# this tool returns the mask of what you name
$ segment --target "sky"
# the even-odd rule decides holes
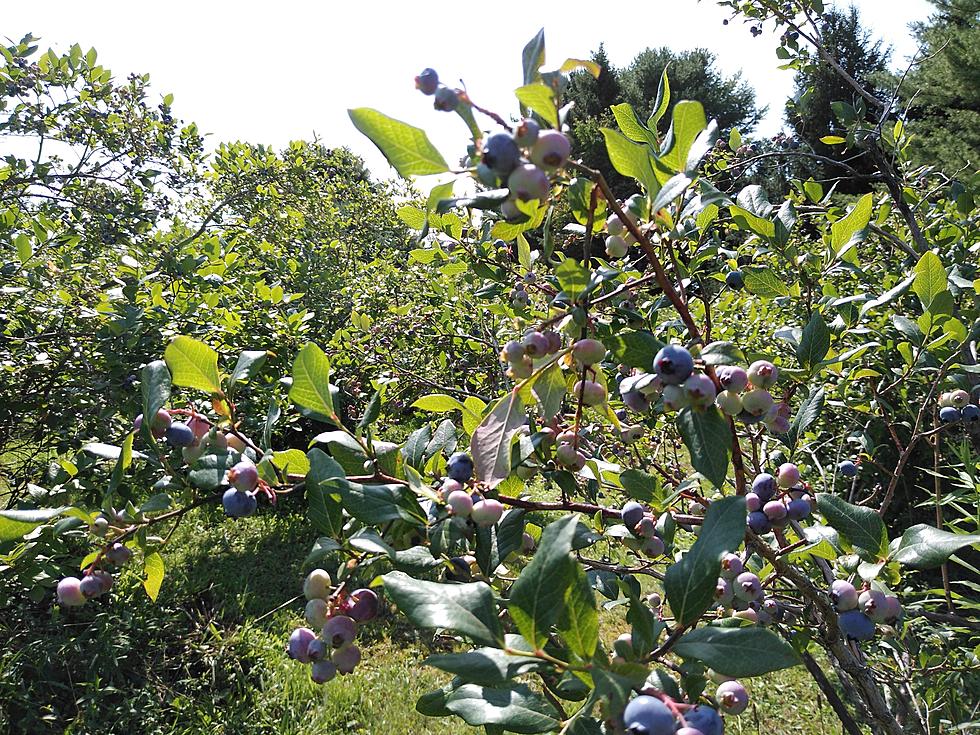
[[[413,77],[424,67],[434,67],[447,84],[462,80],[475,102],[508,117],[517,111],[512,91],[521,85],[521,48],[543,26],[546,36],[546,70],[558,67],[567,58],[586,58],[603,43],[614,66],[626,66],[642,49],[666,45],[678,51],[699,46],[714,50],[723,73],[741,72],[756,90],[758,103],[771,109],[757,132],[771,135],[782,128],[782,104],[792,91],[792,71],[779,71],[772,29],[755,39],[741,23],[721,24],[726,14],[711,0],[619,0],[601,14],[602,3],[497,0],[484,6],[461,2],[366,0],[355,2],[176,0],[160,3],[108,0],[92,3],[63,0],[31,3],[6,1],[0,19],[0,36],[17,40],[28,31],[42,38],[41,45],[65,52],[74,42],[99,52],[99,61],[120,78],[131,72],[150,73],[154,91],[175,94],[174,115],[186,121],[195,121],[213,145],[225,140],[242,140],[282,147],[291,140],[318,137],[327,147],[347,146],[364,157],[374,175],[383,179],[394,173],[374,146],[352,127],[346,109],[369,106],[424,129],[449,162],[465,154],[468,134],[459,117],[432,110],[431,99],[414,90]],[[932,7],[926,0],[854,0],[867,27],[893,47],[893,64],[897,66],[916,51],[907,24],[927,19]]]

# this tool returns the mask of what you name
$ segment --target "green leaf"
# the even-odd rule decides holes
[[[629,497],[633,499],[649,503],[653,506],[655,510],[659,510],[664,498],[662,481],[658,476],[629,467],[620,474],[620,482]]]
[[[965,547],[980,545],[980,534],[958,534],[938,529],[925,524],[919,524],[906,529],[897,548],[891,556],[891,559],[914,569],[928,569],[940,566],[953,554]]]
[[[771,299],[790,295],[790,291],[784,278],[779,277],[775,272],[767,268],[747,269],[743,270],[745,287],[753,295]]]
[[[26,263],[33,256],[33,250],[29,234],[21,233],[14,238],[14,242],[19,260],[22,265]]]
[[[790,428],[786,435],[787,444],[791,449],[795,449],[799,440],[803,433],[819,416],[824,404],[824,391],[822,387],[817,387],[811,391],[801,404]]]
[[[541,372],[534,380],[532,386],[535,395],[540,405],[540,410],[543,417],[550,420],[560,411],[567,388],[566,380],[557,361]]]
[[[203,490],[214,490],[223,485],[226,473],[242,458],[238,452],[222,452],[202,456],[192,465],[187,477],[193,486]]]
[[[169,401],[171,393],[171,375],[164,360],[157,360],[146,364],[141,371],[141,389],[143,401],[142,409],[144,417],[153,417]],[[148,443],[151,435],[150,430],[151,420],[142,422],[141,435]]]
[[[465,410],[463,404],[455,398],[445,394],[431,394],[421,397],[412,403],[410,407],[430,412],[437,413],[444,413],[456,410]]]
[[[520,633],[534,646],[541,649],[547,642],[551,627],[558,619],[562,611],[566,588],[574,581],[576,563],[571,555],[572,543],[578,518],[576,514],[570,514],[550,524],[544,529],[536,552],[531,561],[523,570],[511,588],[508,609]]]
[[[432,438],[432,427],[427,423],[417,430],[411,433],[408,438],[402,451],[406,464],[416,469],[421,469],[425,459],[425,451],[428,444]]]
[[[401,572],[392,572],[382,576],[386,592],[404,615],[416,626],[424,628],[438,628],[450,630],[466,636],[478,643],[499,647],[504,642],[491,587],[481,582],[462,584],[442,584],[414,579]]]
[[[511,444],[514,437],[524,424],[526,417],[522,400],[518,391],[514,391],[502,397],[472,433],[470,447],[475,466],[476,478],[493,488],[510,475],[511,467]]]
[[[576,562],[573,566],[572,580],[566,589],[561,610],[556,626],[558,631],[568,648],[581,659],[590,661],[595,653],[598,644],[599,622],[595,598],[584,569]]]
[[[544,30],[542,27],[529,42],[525,46],[522,51],[522,57],[523,79],[525,85],[530,84],[540,77],[539,69],[545,64],[545,37]]]
[[[334,459],[318,448],[313,448],[306,454],[310,467],[305,479],[305,495],[307,500],[309,516],[315,530],[332,538],[341,538],[343,534],[343,519],[341,499],[341,489],[346,483],[344,470]]]
[[[686,626],[696,621],[713,603],[721,557],[726,553],[736,550],[743,543],[746,527],[746,511],[744,497],[726,497],[711,503],[705,516],[701,531],[689,551],[677,562],[668,567],[664,581],[664,587],[670,607],[678,623]]]
[[[389,117],[378,111],[368,108],[348,109],[348,113],[356,128],[373,142],[400,176],[405,178],[416,175],[426,175],[442,173],[449,170],[449,166],[429,140],[424,130]]]
[[[487,688],[472,684],[466,684],[453,691],[446,699],[446,707],[471,726],[499,726],[511,733],[538,733],[556,731],[560,725],[557,712],[544,698],[523,684],[504,689]]]
[[[640,143],[657,144],[657,136],[638,120],[634,108],[628,103],[623,103],[610,107],[618,126],[624,135],[631,140]]]
[[[617,360],[629,366],[651,371],[654,358],[659,351],[665,344],[650,332],[641,330],[633,331],[624,330],[611,337],[603,339],[605,344]]]
[[[717,408],[712,406],[702,410],[687,408],[681,410],[677,418],[677,425],[691,458],[692,467],[717,487],[722,487],[727,475],[731,450],[731,430],[728,422]]]
[[[617,131],[604,127],[599,129],[604,137],[608,156],[615,170],[621,174],[634,179],[644,186],[648,193],[656,193],[659,189],[659,184],[654,173],[648,147],[631,141]]]
[[[655,131],[659,122],[668,110],[671,96],[670,86],[667,71],[667,66],[662,72],[658,87],[657,95],[653,105],[653,109],[647,123],[647,127],[651,130]]]
[[[144,561],[144,571],[146,576],[143,582],[144,589],[152,601],[156,601],[163,581],[165,572],[163,560],[161,556],[158,552],[153,552],[145,556]]]
[[[869,193],[863,196],[848,214],[834,222],[831,227],[831,248],[838,257],[842,255],[845,250],[862,241],[866,237],[873,207],[873,195]]]
[[[696,138],[707,126],[707,121],[702,104],[695,101],[683,100],[676,103],[672,113],[672,124],[668,136],[668,140],[672,140],[672,144],[667,152],[660,156],[660,162],[675,172],[681,172],[685,170],[689,152]]]
[[[332,538],[326,536],[322,536],[317,539],[308,555],[303,563],[303,567],[308,569],[316,566],[334,552],[339,551],[342,547],[339,543]]]
[[[497,524],[490,526],[481,526],[477,528],[476,537],[476,558],[481,570],[489,577],[501,564],[505,562],[510,554],[520,549],[523,541],[525,511],[521,509],[510,509],[505,512]]]
[[[842,538],[850,542],[860,556],[867,561],[878,561],[886,556],[888,544],[887,530],[883,521],[879,514],[870,508],[853,505],[834,495],[827,493],[817,493],[817,508],[831,526],[836,529]]]
[[[702,348],[701,353],[701,358],[706,364],[713,365],[737,365],[748,362],[742,350],[738,346],[731,342],[723,341],[715,341]]]
[[[568,258],[558,265],[555,272],[559,285],[571,301],[576,301],[585,291],[589,287],[590,277],[589,271],[574,259]]]
[[[305,476],[311,467],[306,455],[300,449],[291,449],[273,452],[272,459],[274,465],[287,475],[296,475]]]
[[[187,336],[179,336],[174,338],[165,350],[164,358],[172,376],[173,385],[198,389],[213,394],[222,394],[217,364],[218,354],[207,345]]]
[[[488,686],[505,684],[520,675],[537,671],[547,666],[545,662],[535,657],[511,655],[500,649],[484,647],[470,651],[459,653],[430,655],[422,663],[458,676],[465,682]]]
[[[948,291],[947,274],[942,262],[935,253],[928,251],[922,255],[914,269],[915,278],[912,285],[913,290],[919,298],[924,311],[933,311],[932,307],[942,295]]]
[[[0,511],[0,542],[12,541],[20,538],[52,519],[63,514],[70,509],[69,505],[63,507],[34,510],[6,510]]]
[[[525,85],[515,90],[515,94],[520,103],[537,114],[555,128],[559,127],[558,113],[556,105],[554,91],[548,86],[539,82]]]
[[[292,376],[293,381],[288,396],[293,403],[337,424],[329,382],[330,374],[330,363],[325,353],[315,344],[310,341],[299,351],[293,363]]]
[[[747,229],[764,238],[771,241],[774,240],[776,233],[775,223],[767,218],[758,215],[738,205],[730,205],[729,210],[732,218],[739,227],[743,229]]]
[[[797,357],[801,364],[812,370],[827,354],[830,348],[830,332],[824,320],[818,311],[814,311],[808,323],[802,332],[800,342],[796,350]]]
[[[524,270],[530,270],[532,266],[530,244],[527,239],[523,234],[518,234],[516,239],[518,256],[518,261]]]
[[[740,678],[757,676],[798,665],[800,661],[792,646],[768,629],[754,626],[742,627],[728,627],[706,626],[687,633],[674,645],[673,652],[686,659],[693,658],[701,661],[713,670],[723,675]]]
[[[347,482],[338,486],[344,509],[355,518],[363,523],[371,525],[379,525],[389,521],[402,520],[417,526],[425,526],[425,516],[414,493],[406,486],[400,483],[363,485],[358,483]]]
[[[240,355],[232,374],[232,380],[235,382],[245,382],[251,379],[260,371],[266,360],[268,353],[265,351],[243,351]]]
[[[666,182],[660,190],[655,199],[651,207],[651,212],[656,213],[668,205],[675,199],[683,194],[691,184],[693,180],[683,172],[675,175]]]

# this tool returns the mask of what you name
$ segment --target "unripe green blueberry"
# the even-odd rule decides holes
[[[498,501],[492,498],[488,498],[477,502],[473,506],[471,516],[472,520],[479,526],[491,526],[500,520],[504,509],[502,504]]]
[[[641,438],[645,432],[643,425],[628,425],[623,427],[620,433],[620,439],[625,444],[630,444],[635,442]]]
[[[730,390],[724,390],[717,395],[716,400],[716,404],[721,411],[729,416],[736,416],[741,413],[743,409],[741,395]]]
[[[609,235],[614,236],[620,236],[625,232],[626,228],[624,224],[616,214],[611,214],[606,221],[606,229]]]
[[[469,517],[473,509],[473,500],[469,493],[462,490],[455,490],[448,495],[446,500],[451,510],[452,514],[464,518]]]
[[[763,388],[767,389],[776,384],[779,373],[778,368],[772,363],[768,361],[760,360],[751,364],[747,372],[748,378],[750,383],[757,388]]]
[[[958,389],[951,392],[949,397],[950,403],[953,407],[961,409],[969,403],[969,394],[964,390]]]
[[[208,450],[208,446],[203,440],[197,444],[182,448],[181,451],[182,459],[186,464],[191,465],[195,463]]]
[[[665,407],[669,410],[674,411],[678,411],[690,404],[690,398],[686,390],[682,387],[678,385],[666,385],[663,390],[663,402]]]
[[[605,387],[598,383],[590,380],[582,381],[580,380],[575,383],[573,390],[573,396],[581,396],[584,405],[589,406],[595,406],[603,404],[607,399],[607,393]]]
[[[309,573],[304,581],[303,590],[304,596],[309,600],[319,599],[324,600],[328,599],[330,594],[331,581],[329,573],[325,570],[317,568],[313,570]]]
[[[639,537],[647,539],[652,538],[656,535],[656,523],[650,515],[644,515],[640,520],[632,529],[635,534]]]
[[[940,407],[953,407],[952,398],[952,392],[943,392],[940,397],[939,404]]]
[[[328,603],[323,599],[318,597],[309,600],[305,608],[305,618],[310,625],[318,629],[324,626],[328,617]]]
[[[753,417],[761,417],[767,414],[774,404],[774,400],[771,395],[767,390],[760,388],[756,388],[747,392],[742,395],[742,405],[745,412]]]
[[[607,256],[612,259],[624,258],[628,252],[629,247],[625,240],[620,235],[610,235],[605,242],[605,251]]]
[[[507,188],[511,190],[511,195],[522,201],[530,201],[534,200],[543,201],[547,198],[550,191],[551,185],[547,175],[537,166],[530,164],[523,164],[514,169],[510,174],[507,181]]]
[[[331,660],[341,675],[346,675],[352,673],[361,659],[360,649],[354,643],[349,643],[336,650],[331,658]]]
[[[95,535],[102,538],[107,532],[109,527],[109,523],[108,519],[101,515],[99,515],[94,519],[90,525],[90,531]]]
[[[556,461],[562,466],[574,471],[578,471],[584,468],[587,460],[583,454],[575,449],[573,444],[560,444],[556,451]]]
[[[632,635],[628,633],[624,633],[617,638],[613,644],[613,649],[617,655],[627,660],[631,660],[635,658],[635,653],[633,647]]]
[[[555,169],[561,167],[569,157],[571,150],[571,146],[567,137],[558,130],[545,130],[540,132],[530,152],[530,159],[536,165],[546,169]]]
[[[575,342],[572,347],[572,356],[581,365],[587,367],[593,365],[602,361],[606,354],[606,348],[602,343],[597,340],[591,339],[580,339]]]
[[[530,377],[533,373],[534,368],[533,363],[530,357],[523,357],[522,359],[511,364],[507,372],[508,376],[515,380],[521,380]]]

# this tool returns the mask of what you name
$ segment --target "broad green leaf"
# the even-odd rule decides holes
[[[155,416],[159,409],[163,408],[170,399],[171,391],[171,374],[164,360],[157,360],[146,364],[141,371],[141,389],[143,401],[142,409],[144,417]],[[144,421],[140,431],[145,441],[149,441],[151,421]]]
[[[530,244],[527,239],[523,234],[519,234],[516,239],[518,256],[518,261],[524,270],[530,270],[532,265],[531,258]]]
[[[63,507],[34,510],[6,510],[0,511],[0,543],[18,539],[29,533],[39,526],[63,514],[70,509],[68,505]]]
[[[577,515],[570,514],[546,526],[543,531],[538,548],[531,561],[523,570],[511,588],[508,604],[510,615],[521,634],[535,647],[542,649],[547,642],[551,627],[562,613],[566,589],[574,580],[576,561],[571,557],[572,543],[578,520]]]
[[[456,426],[455,422],[451,419],[444,419],[436,428],[430,440],[425,446],[423,454],[424,460],[427,461],[436,454],[441,452],[447,455],[451,455],[455,451],[458,441]]]
[[[413,624],[423,628],[438,628],[450,630],[466,636],[478,643],[499,647],[504,640],[491,587],[481,582],[462,584],[442,584],[414,579],[401,572],[392,572],[382,576],[386,592],[399,609]]]
[[[199,458],[191,467],[188,478],[192,485],[203,490],[215,490],[224,484],[226,473],[242,458],[238,452],[222,452],[213,454],[207,454]]]
[[[824,391],[822,387],[817,387],[811,391],[801,404],[792,424],[789,432],[785,435],[787,444],[791,449],[795,449],[798,442],[804,431],[818,418],[824,403]]]
[[[716,407],[711,406],[702,410],[687,408],[682,409],[677,418],[677,425],[691,458],[691,464],[699,473],[717,487],[722,487],[727,475],[731,450],[731,430],[728,422]]]
[[[831,526],[838,531],[841,537],[851,543],[858,555],[867,561],[878,561],[886,556],[888,544],[887,531],[883,521],[877,512],[870,508],[853,505],[834,495],[827,493],[817,493],[817,508]]]
[[[287,450],[275,451],[272,456],[272,460],[275,465],[287,475],[296,475],[305,476],[310,469],[310,463],[305,453],[298,449],[293,448]]]
[[[873,195],[869,193],[863,196],[848,214],[834,222],[831,227],[831,247],[834,253],[839,256],[850,247],[862,241],[866,236],[873,209]]]
[[[232,380],[235,382],[246,382],[256,375],[260,371],[266,360],[268,353],[265,351],[243,351],[240,355],[232,374]]]
[[[649,149],[646,145],[634,143],[618,132],[609,128],[599,128],[603,135],[609,159],[616,171],[623,175],[634,179],[644,186],[648,193],[656,193],[660,187],[652,166]]]
[[[629,103],[621,103],[610,108],[622,133],[632,141],[640,143],[657,144],[657,136],[639,121],[633,108]]]
[[[535,657],[511,655],[498,648],[483,647],[470,651],[458,653],[429,655],[422,663],[458,676],[465,682],[487,686],[495,686],[505,684],[522,674],[535,672],[547,666],[545,662]]]
[[[498,726],[504,729],[497,732],[539,733],[556,731],[560,725],[558,714],[550,703],[541,696],[523,684],[501,689],[481,687],[475,684],[466,684],[453,691],[446,699],[446,707],[471,726]]]
[[[725,341],[716,341],[710,343],[701,349],[701,358],[706,364],[713,365],[737,365],[748,362],[742,350],[738,346],[731,342]]]
[[[686,173],[680,173],[675,175],[666,182],[660,190],[655,199],[651,207],[651,212],[656,213],[668,205],[675,199],[683,194],[693,181]]]
[[[330,363],[325,353],[315,344],[310,342],[301,349],[294,360],[292,374],[293,381],[288,395],[290,400],[295,404],[310,411],[319,416],[336,421],[329,382],[330,376]]]
[[[462,418],[464,430],[471,435],[479,425],[482,420],[483,413],[486,409],[486,405],[480,398],[473,396],[468,396],[463,403],[464,408]]]
[[[173,385],[198,389],[213,394],[222,394],[217,362],[218,354],[207,345],[187,336],[179,336],[174,338],[165,350],[164,358],[172,376]]]
[[[681,560],[669,566],[665,574],[664,587],[670,607],[678,623],[686,626],[697,620],[713,602],[721,558],[726,553],[736,550],[744,539],[746,527],[746,512],[744,497],[726,497],[711,503],[708,509],[698,538]]]
[[[470,445],[477,478],[492,488],[508,477],[511,470],[511,444],[513,439],[524,424],[526,417],[522,400],[518,391],[512,391],[501,398],[472,434]]]
[[[790,291],[786,283],[786,279],[782,278],[769,268],[750,269],[743,270],[745,287],[753,295],[771,299],[790,295]]]
[[[667,152],[660,156],[660,162],[675,172],[681,172],[685,170],[689,152],[698,135],[707,127],[707,121],[702,103],[683,99],[674,106],[672,114],[672,125],[667,139],[672,140],[672,144]]]
[[[651,504],[655,510],[660,510],[662,501],[664,500],[663,485],[660,477],[634,468],[628,468],[621,473],[619,480],[627,494],[630,498]]]
[[[492,526],[481,526],[477,528],[476,537],[477,544],[475,554],[478,564],[485,574],[490,575],[504,562],[508,559],[509,555],[518,550],[522,546],[526,512],[522,509],[510,509],[503,514],[500,521]]]
[[[412,403],[411,407],[435,413],[444,413],[456,410],[464,410],[463,404],[456,399],[446,394],[432,394],[421,397]]]
[[[576,301],[588,287],[590,280],[590,272],[574,259],[568,258],[558,265],[555,272],[559,285],[571,301]]]
[[[570,650],[583,660],[590,660],[595,653],[598,644],[599,622],[595,598],[584,569],[581,565],[574,563],[571,583],[567,586],[556,627],[563,640]]]
[[[733,220],[742,228],[747,229],[768,240],[774,240],[776,233],[775,223],[768,219],[757,215],[746,209],[737,205],[730,205],[729,210]]]
[[[522,59],[523,79],[525,85],[530,84],[535,81],[540,77],[540,68],[545,64],[545,39],[544,28],[541,28],[529,42],[525,46],[522,51]]]
[[[308,569],[317,566],[332,553],[339,550],[343,547],[332,538],[325,536],[321,536],[316,541],[306,559],[304,560],[303,567]]]
[[[604,343],[617,360],[631,367],[639,368],[648,371],[652,370],[653,360],[659,350],[664,347],[664,343],[650,332],[641,330],[634,331],[622,330],[615,335],[604,339]]]
[[[667,66],[662,72],[658,87],[657,95],[653,105],[653,109],[647,123],[648,130],[656,131],[659,122],[667,111],[669,106],[671,95],[669,80],[667,72]]]
[[[823,199],[824,191],[823,187],[820,183],[815,181],[811,178],[806,181],[803,185],[805,193],[812,203],[817,204]]]
[[[957,534],[935,528],[925,524],[919,524],[906,529],[897,548],[891,556],[891,559],[914,569],[928,569],[940,566],[953,554],[965,547],[980,545],[980,534]]]
[[[683,635],[673,648],[674,653],[686,659],[696,659],[722,675],[741,678],[757,676],[798,665],[800,661],[794,649],[772,631],[757,626],[739,627],[727,627],[707,626],[692,631]]]
[[[410,434],[403,448],[402,453],[406,464],[418,470],[421,469],[425,459],[425,450],[432,437],[432,429],[428,423]]]
[[[14,238],[14,242],[20,263],[23,265],[33,256],[33,249],[29,235],[21,233]]]
[[[922,255],[914,269],[915,278],[912,285],[913,290],[919,298],[924,311],[933,311],[932,307],[942,295],[948,291],[947,274],[942,262],[935,253],[928,251]]]
[[[146,592],[152,601],[156,601],[163,581],[165,572],[163,560],[161,556],[158,552],[153,552],[145,556],[144,561],[144,571],[146,576],[143,581],[143,585]]]
[[[548,86],[539,82],[525,85],[515,90],[515,94],[520,103],[537,114],[555,128],[559,127],[558,113],[555,101],[554,91]]]
[[[373,142],[400,176],[406,178],[416,175],[426,175],[442,173],[449,170],[449,166],[429,140],[424,130],[389,117],[378,111],[368,108],[348,109],[348,113],[356,128]]]
[[[796,350],[797,357],[802,365],[812,370],[827,354],[830,348],[830,332],[824,320],[819,312],[814,310],[808,323],[803,330],[799,345]]]
[[[416,526],[425,526],[425,515],[418,503],[416,495],[404,484],[379,484],[363,485],[358,483],[346,482],[338,486],[344,509],[357,520],[369,525],[378,525],[391,521],[401,520]]]
[[[561,409],[562,403],[566,393],[567,386],[565,378],[557,361],[541,372],[534,380],[532,386],[535,395],[540,405],[540,410],[543,417],[549,420],[555,416]]]

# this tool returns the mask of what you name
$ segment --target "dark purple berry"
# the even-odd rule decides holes
[[[426,95],[433,95],[437,90],[439,81],[437,72],[431,68],[426,68],[420,74],[415,77],[415,84],[416,88]]]

